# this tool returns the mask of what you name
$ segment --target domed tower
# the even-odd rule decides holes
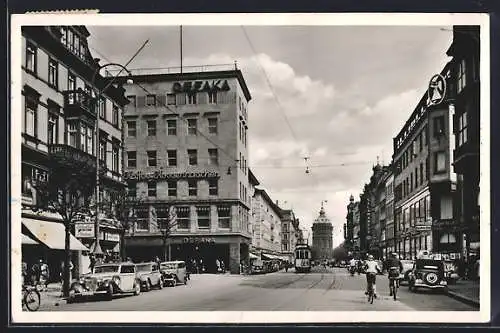
[[[330,220],[326,215],[325,210],[322,203],[319,215],[314,222],[312,227],[313,235],[313,240],[312,245],[314,252],[316,256],[315,259],[327,259],[331,258],[333,249],[333,245],[332,234],[333,228],[332,224]]]

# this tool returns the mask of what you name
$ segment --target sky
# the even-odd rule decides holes
[[[248,106],[249,126],[249,166],[271,198],[278,201],[281,208],[294,210],[307,237],[312,238],[311,226],[318,214],[323,200],[326,212],[334,227],[333,242],[334,248],[344,240],[342,227],[346,220],[346,209],[351,193],[357,201],[364,185],[368,182],[376,162],[390,164],[392,154],[392,140],[398,133],[426,90],[429,79],[441,70],[450,58],[445,55],[452,39],[451,27],[426,26],[183,26],[183,66],[233,64],[236,60],[253,98]],[[145,41],[149,40],[146,46],[129,65],[128,69],[175,67],[180,65],[180,29],[176,26],[87,26],[91,34],[89,45],[94,56],[102,59],[102,63],[111,62],[126,63]]]

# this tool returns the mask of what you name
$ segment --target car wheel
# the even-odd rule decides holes
[[[140,281],[136,281],[135,285],[134,286],[134,295],[136,296],[140,295],[141,291],[141,285]]]
[[[106,295],[106,299],[108,300],[112,300],[113,298],[113,285],[111,284],[109,284],[107,290]]]
[[[150,291],[152,287],[151,281],[148,279],[146,283],[145,291]]]

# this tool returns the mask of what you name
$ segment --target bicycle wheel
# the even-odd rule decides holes
[[[391,284],[391,289],[394,301],[395,299],[396,301],[396,295],[397,289],[395,285],[395,281],[394,280]]]
[[[34,290],[29,290],[31,291],[27,291],[24,297],[24,302],[26,306],[29,311],[36,311],[39,309],[40,305],[40,293]]]

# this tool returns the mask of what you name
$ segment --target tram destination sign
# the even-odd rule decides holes
[[[188,172],[184,172],[168,173],[164,170],[150,171],[146,172],[138,170],[139,171],[128,171],[124,173],[124,178],[128,180],[134,180],[138,181],[145,180],[153,180],[176,179],[194,179],[215,178],[219,178],[219,173],[215,171],[206,171]]]

